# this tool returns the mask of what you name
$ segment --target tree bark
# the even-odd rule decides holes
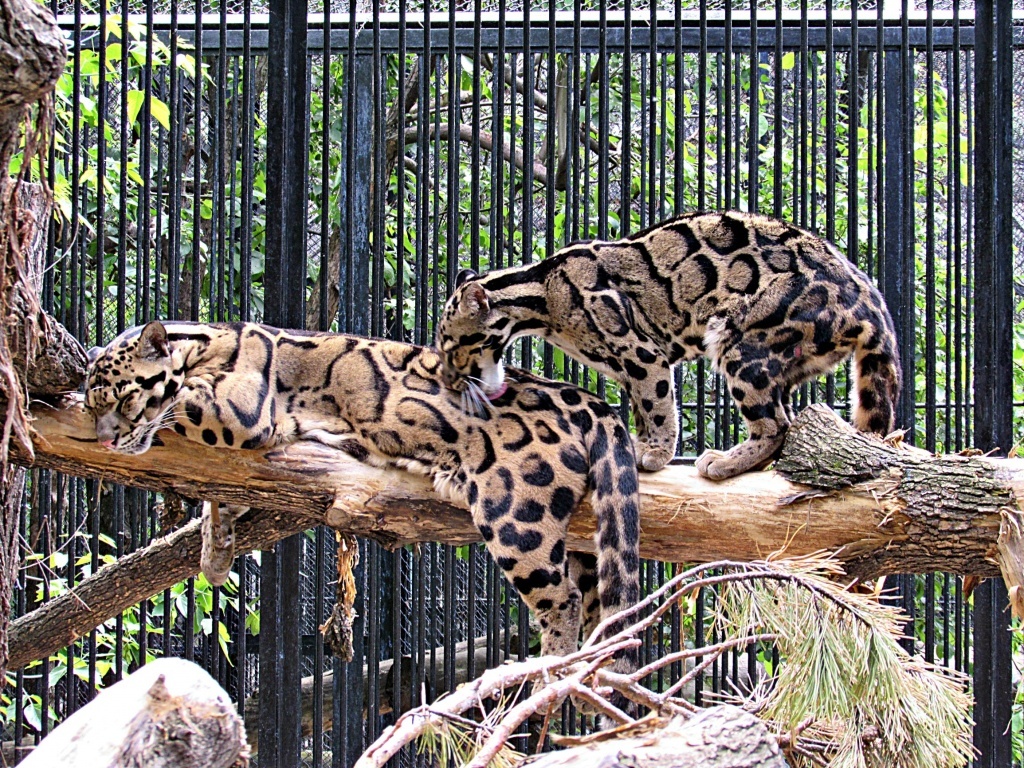
[[[733,705],[719,705],[705,710],[688,720],[677,716],[661,727],[653,727],[649,721],[641,721],[635,726],[629,726],[627,731],[643,730],[637,735],[594,741],[585,745],[543,755],[531,762],[531,768],[690,768],[787,768],[787,763],[775,738],[761,721],[749,713]]]
[[[223,768],[248,765],[248,749],[243,725],[227,694],[206,671],[194,663],[180,659],[162,658],[148,664],[118,683],[104,690],[91,702],[66,720],[38,745],[20,765],[26,768],[65,766],[76,768],[103,768],[114,765],[126,768]]]
[[[0,397],[8,402],[0,404],[0,688],[5,680],[7,665],[7,637],[12,591],[19,562],[18,521],[25,480],[25,471],[8,466],[8,445],[12,437],[31,455],[32,446],[28,434],[26,388],[34,371],[38,336],[51,341],[50,329],[38,305],[38,286],[41,225],[49,214],[49,199],[42,189],[36,195],[28,194],[30,205],[24,206],[18,182],[25,178],[34,158],[41,157],[52,129],[49,97],[65,66],[66,52],[62,35],[50,10],[31,0],[0,0]],[[12,158],[20,148],[22,155],[21,172],[16,180],[8,176]],[[38,104],[38,110],[32,120],[32,107]],[[69,339],[59,339],[67,347]]]
[[[791,430],[776,472],[753,472],[718,484],[698,477],[693,467],[673,466],[641,477],[641,555],[666,562],[706,562],[720,559],[757,560],[780,551],[792,556],[830,550],[855,574],[864,578],[891,573],[941,571],[993,577],[1003,572],[1012,595],[1019,596],[1024,559],[1020,535],[1022,515],[1016,498],[1024,492],[1024,460],[935,456],[859,434],[825,407],[805,409]],[[73,397],[57,407],[34,407],[35,461],[15,449],[16,460],[73,474],[277,512],[251,512],[238,521],[237,551],[268,547],[280,538],[320,523],[394,547],[417,541],[442,541],[456,545],[480,540],[466,509],[436,497],[427,479],[399,471],[375,469],[316,443],[299,443],[267,453],[208,448],[163,431],[163,445],[138,456],[117,455],[97,445],[91,420]],[[13,669],[52,653],[128,607],[198,572],[200,541],[198,521],[99,571],[71,591],[16,621],[11,627],[11,665]],[[569,548],[592,552],[595,521],[586,503],[570,522]]]

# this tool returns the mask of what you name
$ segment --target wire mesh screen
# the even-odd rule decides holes
[[[306,131],[285,139],[306,151],[305,326],[429,344],[441,308],[460,268],[488,269],[539,260],[572,241],[624,236],[684,211],[735,208],[773,214],[823,235],[882,285],[897,324],[905,375],[900,420],[914,443],[948,453],[972,446],[972,341],[974,238],[973,169],[975,15],[972,4],[824,2],[487,3],[336,2],[309,17]],[[50,232],[45,302],[85,345],[108,343],[119,330],[153,319],[260,320],[273,285],[265,276],[267,159],[285,148],[267,142],[269,21],[263,2],[196,3],[62,0],[53,4],[73,51],[56,95],[57,139],[47,167],[59,211]],[[334,603],[335,543],[331,530],[306,535],[301,576],[304,762],[344,766],[400,712],[531,648],[528,614],[481,547],[424,546],[389,552],[372,542],[360,543],[355,660],[347,665],[326,655],[318,630]],[[182,656],[203,663],[241,705],[259,688],[259,553],[239,558],[229,585],[215,590],[199,576],[126,611],[51,658],[19,671],[0,715],[6,740],[31,743],[113,681],[156,655]],[[145,546],[197,509],[168,497],[38,471],[23,515],[26,562],[17,588],[19,615],[70,589],[100,566]],[[959,578],[930,573],[889,582],[908,615],[908,648],[961,671],[972,668],[970,606]],[[741,421],[715,371],[700,361],[676,371],[683,457],[742,440]],[[510,354],[513,363],[580,384],[622,404],[619,388],[542,341],[523,340]],[[716,598],[710,592],[676,608],[672,620],[645,637],[644,659],[713,639],[704,633]],[[696,700],[757,674],[757,659],[735,656],[698,679]],[[824,401],[848,416],[848,371],[842,369],[800,391],[799,405]],[[676,571],[674,564],[643,563],[643,584],[653,590]],[[1016,764],[1024,764],[1019,706],[1013,732]],[[1015,71],[1021,67],[1024,38],[1015,27]],[[1017,366],[1013,399],[1023,400],[1024,375]],[[1014,230],[1015,258],[1024,235],[1017,215]],[[1013,196],[1017,212],[1024,203],[1017,173]],[[1020,268],[1014,271],[1018,299],[1024,289]],[[1015,436],[1024,416],[1016,401]],[[409,751],[400,764],[424,762]],[[570,715],[566,728],[586,727]]]

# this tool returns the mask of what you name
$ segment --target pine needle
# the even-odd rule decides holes
[[[759,714],[780,734],[794,733],[807,722],[799,737],[825,744],[814,752],[829,756],[832,768],[952,768],[966,764],[972,756],[970,706],[965,677],[910,656],[900,644],[902,615],[868,596],[848,592],[826,576],[835,572],[833,565],[821,567],[814,557],[791,561],[779,559],[770,565],[789,577],[734,581],[723,589],[718,618],[721,627],[735,634],[770,632],[778,635],[777,645],[782,661],[772,687],[762,693]],[[795,768],[814,765],[809,758],[794,750],[788,755]]]

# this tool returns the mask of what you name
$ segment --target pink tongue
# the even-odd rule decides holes
[[[492,401],[496,400],[506,393],[507,385],[504,381],[499,388],[493,393],[487,395],[488,399]]]

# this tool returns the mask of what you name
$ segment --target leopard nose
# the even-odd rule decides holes
[[[100,440],[100,444],[106,448],[112,450],[114,449],[114,439],[108,439],[106,440]]]

